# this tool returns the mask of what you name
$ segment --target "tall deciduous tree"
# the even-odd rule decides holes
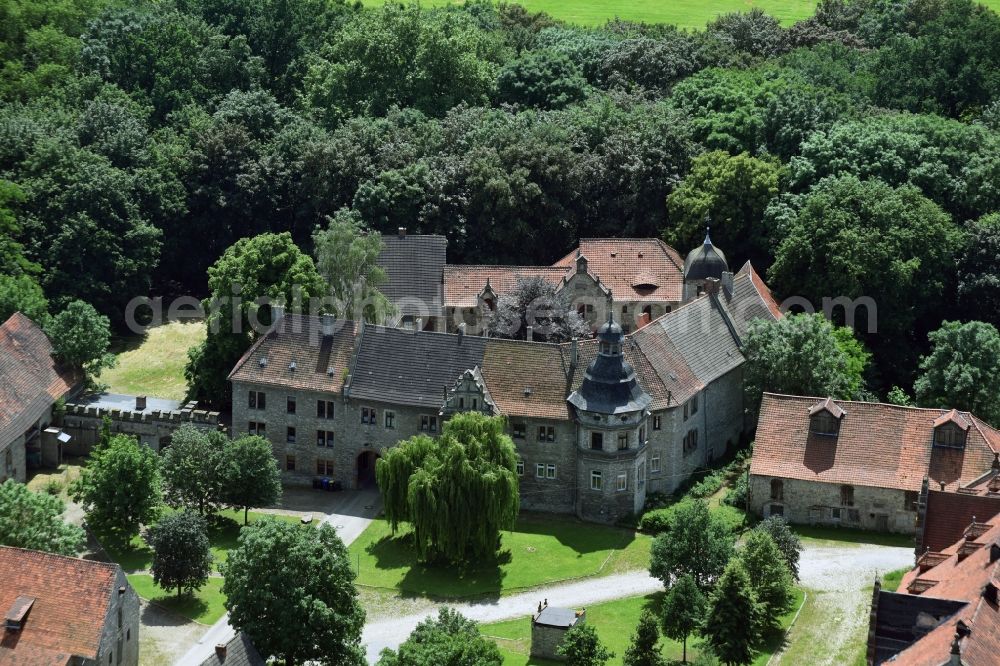
[[[85,544],[85,534],[81,528],[64,522],[62,517],[65,507],[61,500],[48,494],[31,492],[26,485],[9,478],[0,485],[0,545],[43,551],[72,556]]]
[[[196,511],[203,516],[215,510],[222,502],[223,482],[221,469],[224,462],[224,448],[228,439],[223,433],[205,431],[185,423],[173,433],[170,446],[162,452],[162,472],[164,483],[164,496],[166,503],[173,507],[184,507]]]
[[[358,213],[342,209],[333,216],[325,229],[317,229],[313,237],[318,272],[327,282],[333,302],[332,312],[340,318],[381,323],[393,312],[393,306],[377,288],[386,281],[386,273],[377,263],[383,244],[380,233],[364,231]]]
[[[667,529],[654,540],[651,551],[650,573],[669,587],[679,578],[686,574],[691,575],[701,589],[708,589],[722,572],[733,553],[734,538],[728,531],[725,525],[711,515],[704,500],[690,500],[681,503],[670,515]]]
[[[994,213],[966,223],[966,242],[958,257],[958,287],[959,305],[964,311],[974,312],[980,320],[1000,327],[1000,213]]]
[[[760,606],[760,625],[763,632],[775,629],[779,626],[781,617],[790,607],[793,599],[791,574],[782,554],[768,532],[755,529],[750,531],[738,554],[745,566],[749,576],[751,587]]]
[[[95,446],[73,489],[74,500],[82,505],[90,525],[126,542],[139,531],[141,525],[150,523],[158,517],[162,499],[162,482],[157,454],[149,447],[139,444],[135,438],[125,435],[112,435],[106,444]]]
[[[468,412],[455,415],[445,423],[441,436],[436,440],[419,434],[390,449],[377,463],[376,474],[387,518],[395,532],[401,522],[411,523],[417,555],[423,560],[442,559],[458,563],[494,555],[499,547],[501,531],[512,528],[519,512],[518,481],[516,471],[516,449],[506,431],[503,417],[488,417],[479,413]]]
[[[971,412],[995,425],[1000,426],[1000,332],[991,324],[975,321],[965,323],[945,321],[940,328],[929,335],[932,346],[931,353],[920,362],[921,373],[914,386],[918,403],[930,407],[955,408]]]
[[[61,361],[75,368],[85,371],[89,377],[98,377],[103,369],[114,365],[115,359],[108,351],[110,344],[110,323],[108,318],[100,314],[90,305],[81,301],[72,301],[66,308],[51,319],[46,330],[56,355]]]
[[[4,321],[16,312],[21,312],[43,327],[47,325],[49,304],[39,284],[32,276],[24,274],[15,276],[0,274],[0,322]]]
[[[599,639],[596,629],[591,624],[579,624],[566,631],[562,640],[556,649],[557,653],[565,658],[566,666],[602,666],[615,656],[613,652],[607,649]]]
[[[645,609],[640,616],[636,630],[631,643],[624,653],[623,660],[623,666],[663,666],[666,662],[657,645],[659,639],[658,620],[652,611]]]
[[[247,524],[248,509],[275,504],[281,498],[282,490],[278,466],[270,443],[266,438],[254,435],[242,437],[229,442],[225,447],[221,469],[224,502],[244,510],[244,524]]]
[[[688,637],[700,628],[706,611],[706,601],[691,574],[684,574],[677,579],[669,589],[663,603],[661,610],[664,635],[674,640],[682,640],[682,662],[687,663],[686,646]]]
[[[852,387],[863,385],[862,372],[866,369],[857,355],[847,356],[834,326],[820,314],[786,315],[777,321],[757,320],[752,322],[744,341],[746,403],[751,414],[756,414],[764,391],[799,395],[828,396],[840,399],[853,399]],[[849,345],[848,350],[854,353],[854,347]]]
[[[765,532],[770,536],[780,552],[793,578],[798,581],[799,573],[799,562],[802,545],[800,538],[793,532],[784,518],[780,516],[769,516],[754,527],[755,531]]]
[[[563,293],[557,293],[554,285],[540,277],[519,277],[512,292],[500,295],[496,308],[490,317],[487,325],[490,336],[525,340],[528,327],[532,327],[534,340],[557,342],[566,341],[573,337],[581,337],[589,333],[589,328]]]
[[[760,606],[756,598],[746,567],[739,558],[733,558],[710,595],[704,625],[705,643],[726,666],[744,666],[751,663],[756,653],[755,647],[761,638]]]
[[[501,666],[504,660],[496,643],[482,636],[476,623],[464,617],[456,610],[445,607],[440,609],[436,618],[422,620],[396,651],[384,649],[377,666],[429,666],[446,663],[450,666]]]
[[[223,591],[232,626],[248,635],[261,653],[279,657],[288,666],[296,666],[308,661],[347,666],[360,666],[366,662],[360,638],[366,615],[357,598],[357,591],[353,584],[355,573],[351,567],[346,548],[334,529],[326,524],[315,529],[265,518],[242,529],[236,547],[229,552],[227,561],[219,568],[224,576]]]
[[[508,62],[500,72],[497,79],[497,97],[502,102],[529,107],[548,109],[559,109],[578,101],[584,97],[587,85],[580,69],[569,57],[560,52],[548,50],[530,51],[515,60]]]
[[[212,567],[213,558],[211,553],[206,521],[203,516],[186,511],[167,515],[149,529],[146,540],[153,549],[151,568],[154,582],[162,588],[168,590],[176,588],[178,597],[182,595],[185,589],[190,592],[201,588],[208,580]]]
[[[209,285],[212,295],[203,303],[208,313],[208,336],[202,344],[191,350],[185,372],[190,396],[204,403],[218,406],[227,404],[230,399],[227,377],[237,361],[257,336],[272,323],[270,306],[257,302],[265,299],[292,307],[300,303],[307,304],[310,298],[324,296],[325,285],[312,260],[295,245],[290,234],[286,232],[278,234],[265,234],[237,241],[209,270]]]

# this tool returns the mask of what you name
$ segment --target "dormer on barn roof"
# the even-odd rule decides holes
[[[814,434],[836,437],[839,433],[840,421],[846,415],[845,411],[829,397],[812,405],[809,410],[810,422],[810,432]]]
[[[934,422],[934,446],[953,448],[965,448],[967,434],[972,424],[959,412],[955,408],[941,414]]]

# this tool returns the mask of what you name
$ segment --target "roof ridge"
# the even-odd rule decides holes
[[[112,562],[107,562],[99,560],[91,560],[73,556],[69,556],[50,552],[13,546],[0,545],[0,550],[17,551],[34,555],[90,565],[99,565],[104,568],[114,571],[121,567],[119,564]]]
[[[777,398],[800,400],[824,400],[828,398],[832,399],[835,403],[842,403],[888,407],[904,410],[918,411],[923,412],[938,412],[938,416],[949,413],[952,410],[938,407],[924,407],[912,405],[900,405],[884,402],[832,398],[831,396],[818,396],[789,394],[770,391],[764,391],[762,394]],[[971,416],[977,420],[979,419],[970,412],[956,410],[958,414]]]

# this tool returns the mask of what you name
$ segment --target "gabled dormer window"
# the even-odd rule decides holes
[[[958,411],[953,409],[937,418],[934,422],[934,445],[939,447],[963,449],[965,446],[967,433],[970,427],[969,423]]]
[[[810,421],[809,429],[812,434],[835,437],[839,435],[839,429],[841,420],[847,413],[831,399],[827,398],[811,407],[809,411]]]

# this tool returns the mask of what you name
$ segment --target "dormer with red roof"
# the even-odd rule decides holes
[[[934,446],[941,447],[964,449],[966,443],[967,433],[971,425],[955,408],[938,417],[933,423],[934,431]]]
[[[829,397],[815,404],[809,409],[810,423],[810,433],[818,435],[836,437],[839,433],[841,418],[842,420],[847,413]]]

